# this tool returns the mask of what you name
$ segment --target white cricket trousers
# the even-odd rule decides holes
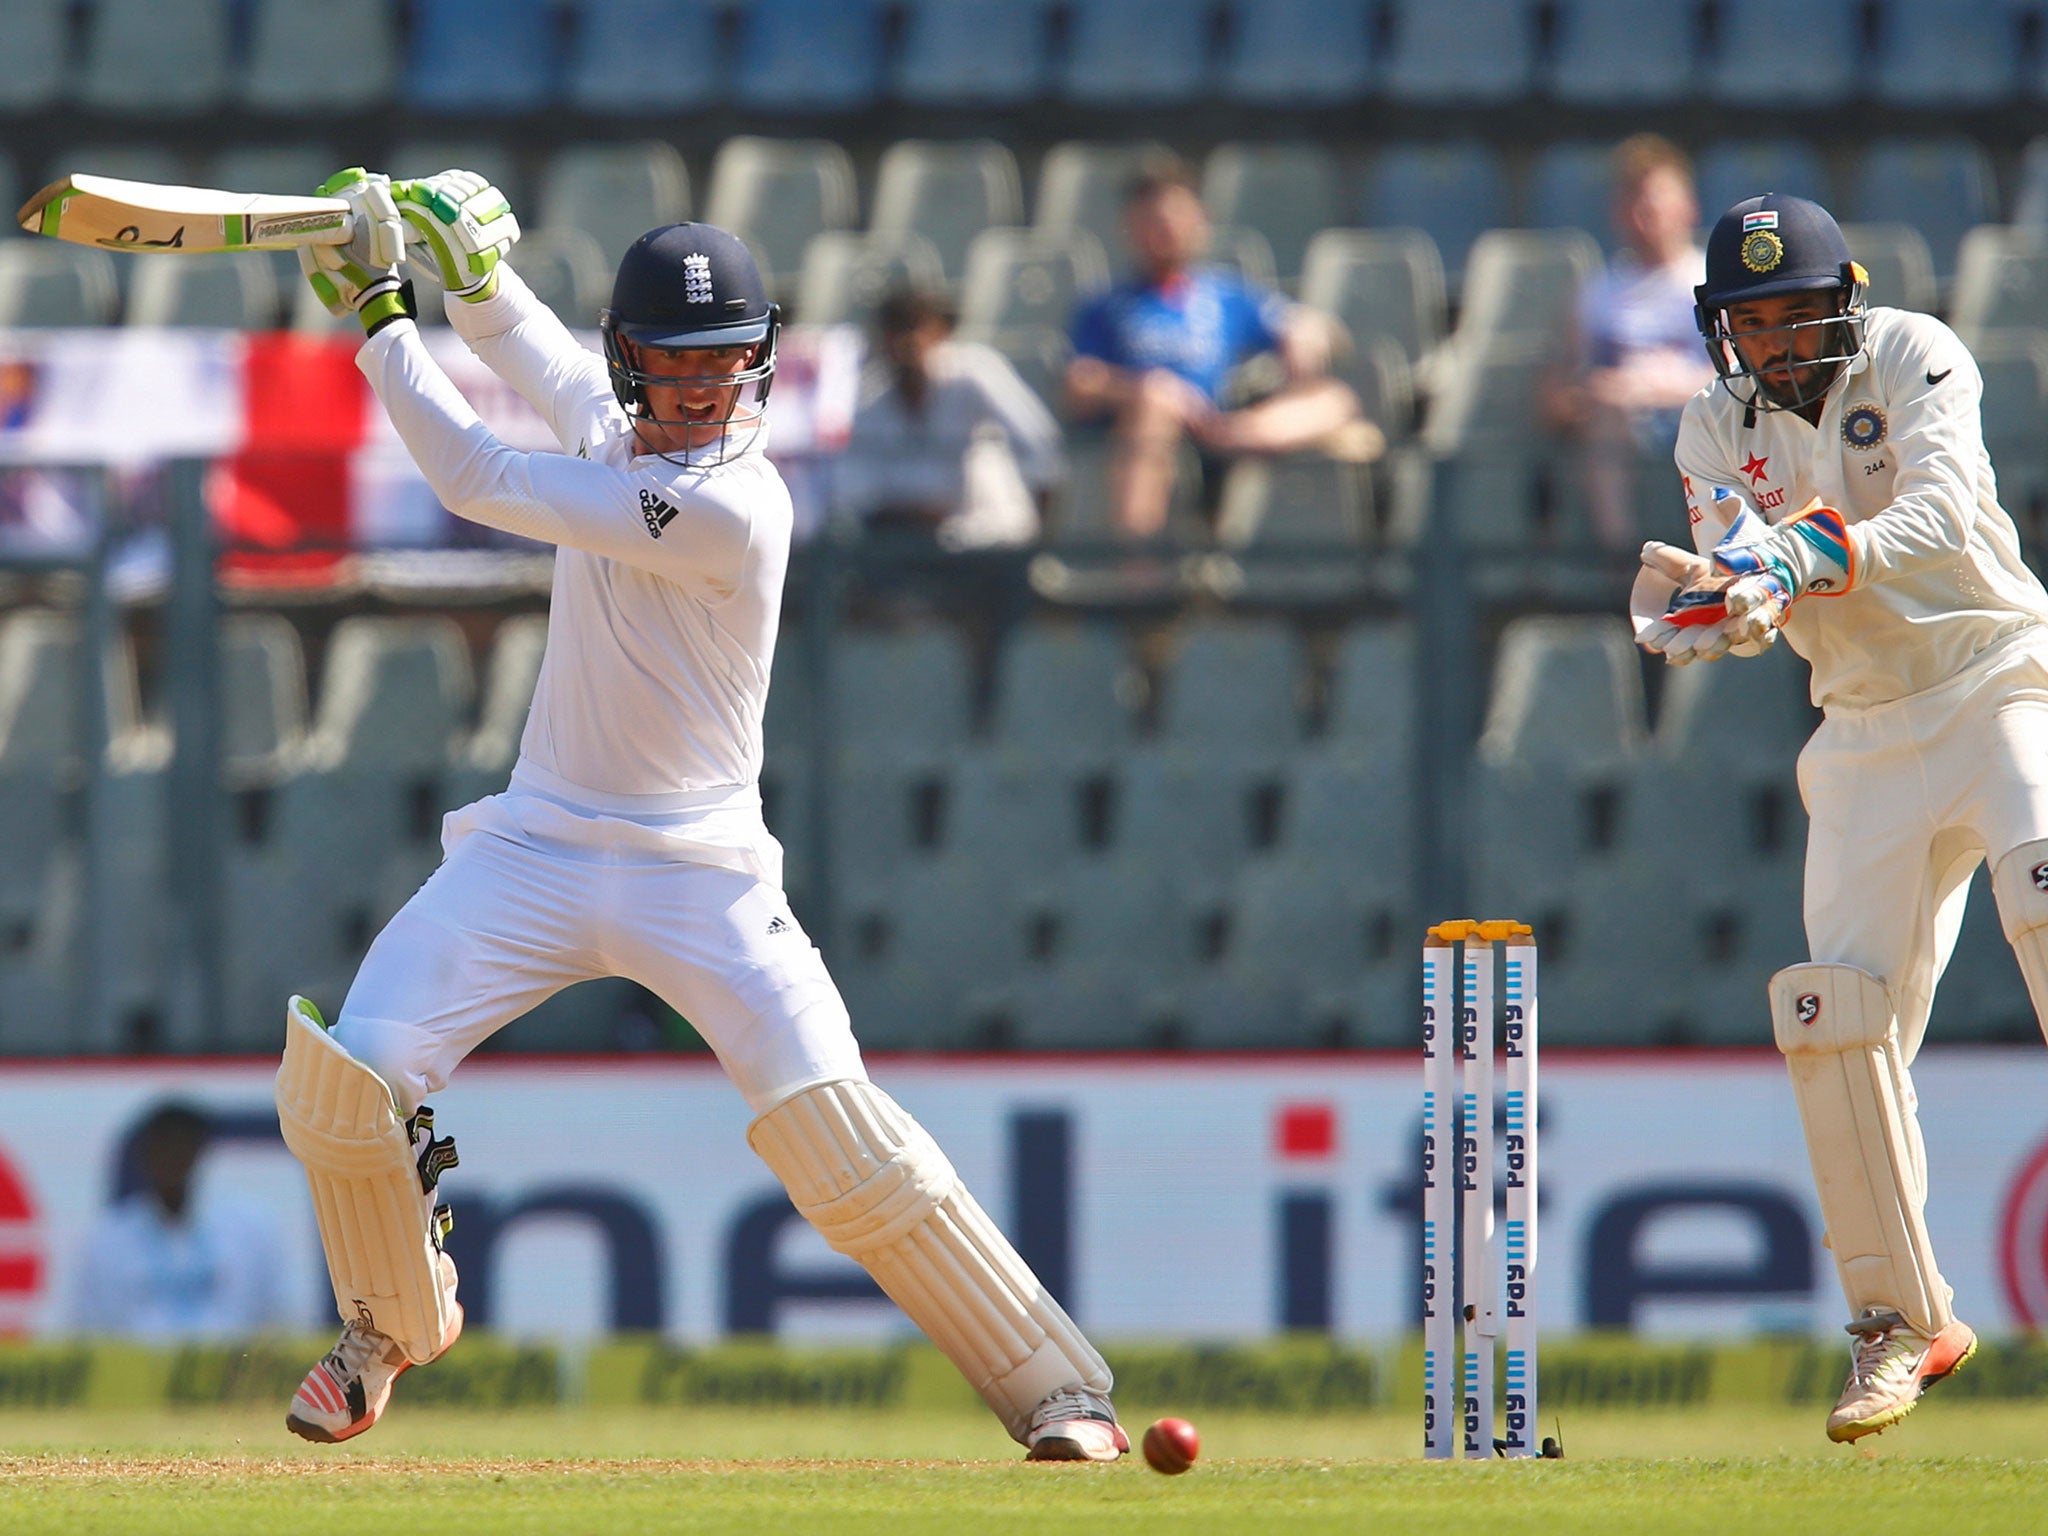
[[[2048,834],[2048,632],[2030,627],[1990,648],[1954,679],[1921,693],[1868,709],[1830,711],[1801,754],[1797,768],[1801,792],[1811,819],[1805,871],[1804,921],[1812,960],[1854,965],[1888,982],[1898,1014],[1902,1051],[1909,1064],[1922,1043],[1936,983],[1954,950],[1975,866]]]
[[[681,1013],[708,1042],[756,1115],[818,1082],[867,1078],[843,1000],[773,877],[780,864],[764,828],[758,853],[739,843],[731,867],[677,858],[676,826],[652,827],[575,809],[516,789],[454,812],[443,821],[444,862],[375,939],[343,1005],[334,1033],[338,1043],[384,1078],[406,1114],[446,1084],[454,1068],[487,1037],[558,991],[584,979],[620,976],[640,983]]]

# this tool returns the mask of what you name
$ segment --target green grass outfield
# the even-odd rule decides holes
[[[1507,1536],[1597,1532],[1975,1535],[2038,1529],[2048,1502],[2048,1404],[1942,1399],[1938,1391],[1904,1424],[1857,1447],[1831,1447],[1820,1433],[1825,1409],[1720,1404],[1689,1409],[1577,1409],[1562,1414],[1566,1462],[1425,1465],[1416,1458],[1416,1416],[1387,1410],[1341,1416],[1220,1411],[1198,1414],[1205,1457],[1191,1474],[1165,1479],[1133,1457],[1115,1466],[1025,1465],[988,1421],[971,1412],[873,1408],[581,1407],[480,1411],[396,1404],[385,1424],[347,1447],[309,1447],[283,1433],[281,1411],[196,1404],[181,1410],[88,1408],[0,1412],[0,1531],[12,1535],[136,1532],[159,1536],[382,1532],[469,1533],[845,1532],[895,1536],[968,1536],[982,1532],[1319,1532]],[[1125,1418],[1141,1426],[1154,1411],[1129,1403]]]

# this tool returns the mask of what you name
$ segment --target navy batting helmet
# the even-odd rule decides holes
[[[650,230],[629,248],[618,267],[610,305],[600,314],[600,331],[614,392],[629,416],[650,421],[647,386],[702,383],[755,385],[755,416],[768,397],[775,369],[780,313],[768,297],[757,265],[744,240],[722,229],[701,223],[681,223]],[[697,379],[655,374],[634,365],[641,348],[668,351],[725,349],[752,345],[758,349],[745,368]],[[738,395],[724,425],[737,417]],[[674,426],[703,425],[677,421]]]
[[[1710,233],[1706,256],[1706,281],[1695,289],[1697,326],[1724,387],[1749,410],[1802,409],[1821,399],[1863,347],[1867,272],[1851,258],[1845,238],[1833,217],[1818,204],[1799,197],[1770,194],[1741,201],[1722,215]],[[1743,329],[1740,334],[1756,350],[1778,353],[1760,369],[1748,367],[1737,350],[1727,312],[1732,305],[1798,293],[1835,294],[1833,314],[1770,328]],[[1803,330],[1825,327],[1819,355],[1786,367]],[[1750,385],[1746,393],[1736,388],[1738,379]]]

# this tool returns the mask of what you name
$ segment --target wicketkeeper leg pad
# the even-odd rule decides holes
[[[748,1142],[782,1181],[796,1207],[837,1251],[855,1259],[960,1370],[1020,1443],[1025,1443],[1033,1410],[1054,1391],[1079,1386],[1106,1394],[1113,1382],[1107,1365],[974,1199],[929,1134],[890,1097],[866,1081],[835,1081],[812,1088],[762,1114],[749,1129]]]
[[[445,1212],[435,1207],[433,1191],[441,1172],[455,1163],[453,1142],[433,1139],[429,1117],[422,1146],[416,1146],[413,1131],[426,1109],[410,1124],[398,1114],[386,1083],[332,1039],[310,1002],[295,996],[287,1009],[287,1041],[274,1092],[285,1142],[304,1165],[341,1318],[362,1321],[396,1341],[414,1363],[425,1363],[443,1351],[456,1319],[452,1261],[439,1249]]]
[[[1916,1098],[1900,1048],[1895,1010],[1884,982],[1852,965],[1809,963],[1780,971],[1769,983],[1776,1042],[1787,1059],[1807,1141],[1829,1242],[1852,1314],[1893,1307],[1918,1331],[1930,1337],[1953,1321],[1951,1292],[1938,1271],[1923,1216],[1927,1185]]]
[[[2048,1032],[2048,840],[2038,840],[2015,847],[1999,859],[1993,871],[1993,889],[2004,933],[2013,948],[2042,1028]]]

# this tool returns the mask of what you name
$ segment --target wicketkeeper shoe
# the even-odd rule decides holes
[[[327,1443],[343,1442],[371,1428],[382,1417],[396,1380],[414,1363],[394,1339],[359,1321],[346,1323],[334,1348],[309,1370],[293,1397],[285,1427],[306,1440]],[[435,1358],[447,1351],[460,1337],[464,1313],[458,1302],[453,1307],[449,1327]],[[455,1278],[453,1261],[443,1254],[441,1260],[446,1286],[452,1291]]]
[[[1973,1331],[1959,1320],[1943,1328],[1931,1340],[1907,1325],[1898,1311],[1873,1308],[1846,1327],[1857,1338],[1850,1374],[1826,1428],[1829,1439],[1845,1443],[1890,1427],[1911,1411],[1926,1388],[1955,1372],[1973,1355],[1978,1345]]]
[[[1118,1423],[1108,1396],[1078,1387],[1053,1393],[1035,1409],[1026,1441],[1028,1461],[1113,1461],[1130,1450],[1130,1440]]]

